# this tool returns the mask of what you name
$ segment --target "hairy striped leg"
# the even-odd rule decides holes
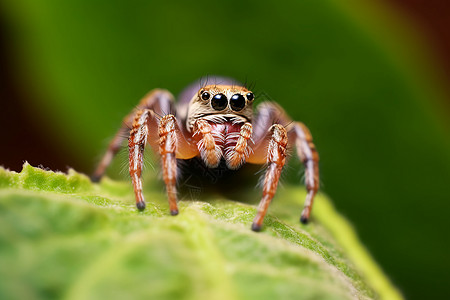
[[[307,195],[302,213],[300,219],[303,224],[307,223],[309,219],[311,210],[315,196],[319,188],[319,166],[318,168],[319,157],[318,153],[313,143],[311,134],[307,127],[302,123],[298,122],[295,122],[289,125],[289,135],[290,139],[295,140],[296,149],[297,153],[305,168],[305,183],[307,191]]]
[[[313,204],[314,198],[319,188],[319,156],[312,141],[312,137],[307,127],[303,124],[299,122],[292,122],[282,108],[276,104],[271,102],[260,103],[257,115],[253,124],[254,130],[253,137],[255,141],[254,153],[247,160],[247,162],[254,163],[260,163],[265,153],[266,142],[265,129],[271,124],[276,123],[285,124],[288,132],[288,136],[291,144],[295,144],[296,151],[299,158],[303,163],[305,170],[305,182],[307,194],[300,220],[304,224],[308,222]]]
[[[161,119],[158,130],[160,138],[159,149],[162,161],[163,177],[166,187],[169,202],[169,206],[171,215],[178,215],[176,183],[177,173],[176,150],[177,145],[176,122],[174,115],[166,115]]]
[[[146,109],[137,112],[130,135],[128,144],[129,150],[129,170],[132,181],[136,199],[136,205],[138,209],[142,210],[146,207],[142,190],[142,182],[141,177],[145,145],[149,134],[157,129],[159,137],[158,141],[163,173],[163,177],[166,187],[169,203],[170,211],[172,215],[178,215],[176,186],[177,170],[176,158],[187,159],[191,158],[197,155],[198,151],[195,145],[186,140],[183,134],[179,129],[174,115],[166,115],[161,118],[157,126],[149,128],[149,124],[153,124],[157,122],[157,118],[153,111]]]
[[[137,112],[134,120],[132,129],[128,140],[129,156],[129,170],[135,194],[136,201],[136,205],[139,210],[145,209],[145,204],[144,197],[142,191],[142,184],[141,175],[143,163],[143,156],[149,130],[148,126],[149,120],[153,117],[151,110],[145,109]]]
[[[286,130],[282,125],[274,124],[270,129],[272,135],[269,142],[267,157],[268,166],[266,172],[264,182],[262,199],[259,204],[257,214],[253,221],[252,228],[253,231],[261,231],[262,224],[268,208],[276,192],[281,172],[286,160],[286,150],[288,139]]]
[[[116,154],[122,147],[124,140],[130,136],[130,128],[132,128],[136,113],[140,110],[145,109],[151,109],[158,115],[165,115],[173,112],[173,97],[171,93],[166,90],[158,89],[154,89],[147,94],[140,102],[136,109],[124,118],[121,127],[110,143],[106,152],[91,177],[91,181],[98,182],[104,174],[107,168]],[[152,141],[158,138],[156,132],[149,132]],[[152,126],[157,126],[156,119]]]
[[[250,149],[248,144],[248,140],[251,139],[252,133],[252,124],[248,122],[243,124],[238,135],[236,143],[234,147],[227,148],[226,153],[226,162],[229,169],[238,169],[241,165],[245,163],[246,159],[249,155]]]
[[[223,142],[223,136],[214,136],[212,132],[212,126],[206,121],[201,119],[194,122],[194,128],[195,136],[199,136],[199,140],[197,144],[198,149],[201,157],[205,163],[209,168],[214,168],[218,166],[223,153],[222,148],[216,144],[216,139]]]

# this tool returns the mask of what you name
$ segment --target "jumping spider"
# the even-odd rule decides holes
[[[136,205],[139,210],[145,209],[145,203],[142,191],[141,173],[143,162],[144,147],[148,142],[152,149],[160,155],[164,180],[166,187],[171,215],[178,215],[177,198],[177,160],[187,160],[198,157],[206,168],[216,168],[225,162],[227,168],[231,170],[239,169],[244,163],[257,164],[268,164],[263,184],[263,194],[251,229],[259,232],[269,205],[276,191],[281,172],[286,160],[287,150],[294,145],[298,156],[304,165],[307,195],[300,220],[303,224],[308,221],[314,197],[319,188],[318,154],[312,141],[311,133],[303,123],[291,121],[282,108],[273,102],[263,102],[258,107],[255,115],[253,111],[254,94],[245,87],[238,85],[232,79],[216,78],[209,79],[215,82],[207,85],[197,82],[188,87],[180,96],[179,102],[175,105],[173,96],[168,90],[156,89],[151,91],[142,99],[136,110],[125,117],[122,127],[111,142],[107,151],[93,175],[92,179],[98,182],[126,137],[128,137],[129,161],[129,169],[136,199]],[[293,141],[292,145],[288,145],[288,140]]]

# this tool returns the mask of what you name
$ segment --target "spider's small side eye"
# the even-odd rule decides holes
[[[208,92],[202,92],[201,94],[201,98],[204,100],[209,100],[210,98],[210,93]]]
[[[254,94],[251,92],[247,93],[246,96],[248,101],[252,101],[254,98]]]

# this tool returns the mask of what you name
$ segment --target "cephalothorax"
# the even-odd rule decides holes
[[[166,90],[156,89],[146,95],[135,110],[124,119],[123,125],[110,144],[108,150],[93,175],[93,180],[99,180],[114,156],[120,148],[124,139],[128,135],[129,169],[135,193],[137,209],[145,209],[145,203],[142,191],[141,173],[143,162],[144,148],[147,142],[152,149],[160,155],[164,181],[166,186],[171,215],[178,215],[177,198],[177,161],[199,157],[207,168],[216,169],[221,162],[225,162],[227,168],[232,170],[239,169],[244,163],[259,164],[268,164],[264,179],[262,199],[252,226],[253,231],[260,230],[269,205],[276,191],[281,172],[286,160],[287,151],[290,146],[295,147],[298,156],[305,168],[305,180],[307,195],[300,220],[303,224],[308,221],[314,197],[319,187],[318,155],[307,127],[301,123],[291,121],[282,108],[273,102],[263,102],[253,111],[254,94],[246,88],[229,79],[223,78],[212,78],[205,84],[197,82],[188,87],[181,95],[176,106],[172,94]]]

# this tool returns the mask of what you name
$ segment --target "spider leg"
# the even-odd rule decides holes
[[[194,157],[198,154],[195,144],[190,144],[185,138],[178,126],[175,116],[171,114],[162,117],[157,125],[159,138],[158,142],[159,146],[159,152],[162,162],[163,177],[166,187],[169,203],[170,211],[172,215],[178,215],[176,182],[177,176],[177,163],[176,158],[181,158],[186,159]],[[142,211],[145,207],[144,197],[142,191],[142,182],[141,177],[145,145],[148,140],[148,136],[152,128],[157,128],[149,126],[158,122],[158,118],[152,110],[145,109],[137,112],[130,135],[128,143],[129,153],[129,170],[132,181],[136,199],[136,207]]]
[[[270,129],[271,135],[268,147],[267,156],[267,161],[268,165],[265,176],[263,188],[263,195],[258,208],[257,214],[253,221],[252,228],[253,231],[260,231],[262,226],[263,221],[270,203],[274,196],[275,195],[282,169],[285,163],[288,138],[286,130],[281,124],[273,124]]]
[[[91,180],[98,183],[103,176],[115,155],[116,155],[121,148],[125,137],[129,134],[129,130],[126,126],[122,126],[114,137],[109,144],[108,149],[102,158],[95,171],[91,176]]]
[[[166,185],[171,213],[174,215],[178,213],[176,201],[176,177],[177,173],[176,158],[187,159],[196,156],[198,152],[196,145],[191,143],[185,136],[185,132],[178,125],[173,114],[175,111],[173,103],[173,97],[171,93],[165,90],[155,89],[148,93],[140,102],[136,109],[124,118],[123,124],[119,131],[111,142],[106,153],[93,175],[92,179],[97,181],[101,178],[112,159],[121,147],[124,140],[128,137],[129,159],[129,170],[132,181],[135,194],[137,208],[141,210],[145,209],[145,203],[142,191],[142,183],[141,176],[142,170],[144,149],[147,142],[151,145],[152,150],[160,154],[162,161],[163,177]]]
[[[288,139],[295,142],[296,151],[299,158],[302,162],[305,168],[305,183],[307,191],[304,207],[300,220],[303,223],[307,223],[309,219],[314,198],[319,188],[319,169],[318,165],[319,157],[314,145],[312,141],[312,137],[307,127],[303,124],[299,122],[292,122],[282,108],[276,104],[271,102],[264,102],[258,108],[258,113],[253,123],[253,138],[255,142],[253,149],[253,153],[248,157],[247,162],[251,163],[260,164],[264,163],[266,156],[269,166],[264,183],[264,189],[266,189],[266,185],[268,173],[272,173],[274,179],[277,174],[278,170],[271,170],[276,167],[270,165],[270,143],[266,128],[272,124],[280,123],[284,125],[288,133]],[[269,155],[267,155],[267,145],[269,142]],[[264,195],[260,205],[260,207],[264,199]]]
[[[160,121],[158,130],[160,138],[159,149],[162,161],[163,177],[166,187],[171,215],[178,215],[176,182],[177,174],[176,149],[177,145],[176,120],[173,115],[166,115]]]
[[[300,220],[303,224],[307,223],[309,219],[311,210],[315,196],[319,188],[319,156],[312,139],[311,133],[303,123],[297,122],[293,122],[288,127],[288,133],[291,140],[295,140],[297,154],[304,165],[305,171],[305,183],[307,191],[307,194]]]
[[[100,181],[101,178],[114,157],[122,147],[124,140],[129,137],[133,122],[137,113],[143,109],[151,109],[158,115],[165,115],[174,112],[173,99],[174,99],[171,93],[165,90],[159,89],[154,89],[147,94],[140,102],[136,109],[134,110],[123,119],[122,125],[110,143],[106,152],[91,177],[92,181],[96,182]],[[152,132],[149,133],[153,140],[158,138],[156,134]]]
[[[136,205],[139,210],[145,209],[145,204],[144,197],[142,191],[142,184],[141,175],[143,163],[143,156],[149,130],[148,126],[149,120],[153,116],[151,111],[147,109],[137,111],[133,124],[128,141],[129,155],[129,170],[135,194],[136,201]]]

